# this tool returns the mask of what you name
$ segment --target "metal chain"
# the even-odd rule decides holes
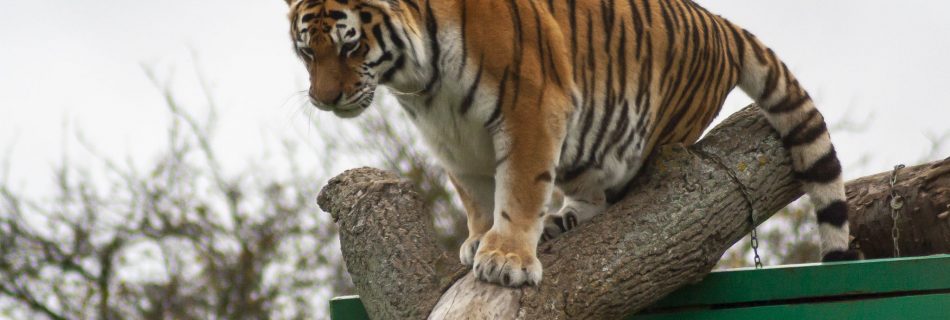
[[[760,269],[764,266],[758,252],[758,243],[755,220],[753,215],[750,210],[750,218],[753,228],[750,235],[751,239],[750,241],[751,245],[754,255],[754,264],[756,269]]]
[[[898,170],[906,166],[902,164],[895,165],[890,180],[890,187],[891,197],[890,199],[891,215],[893,221],[892,234],[894,257],[900,257],[900,251],[898,242],[899,238],[899,231],[898,224],[900,211],[903,206],[903,198],[895,189],[895,185],[897,182]]]
[[[762,269],[763,264],[758,252],[758,246],[759,246],[757,234],[757,224],[755,218],[756,210],[750,196],[749,192],[744,184],[742,184],[740,180],[729,171],[727,171],[737,185],[740,192],[749,206],[749,219],[750,223],[753,228],[750,234],[750,245],[754,254],[754,265],[756,269]]]
[[[739,190],[743,197],[749,205],[750,208],[749,213],[749,219],[750,223],[753,227],[750,234],[750,245],[754,254],[754,265],[756,269],[762,269],[763,264],[758,252],[758,247],[759,245],[757,235],[757,224],[755,218],[756,209],[755,208],[750,195],[744,184],[740,183],[737,177],[733,177],[737,183]]]

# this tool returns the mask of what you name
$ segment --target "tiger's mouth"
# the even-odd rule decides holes
[[[330,111],[340,118],[352,118],[357,116],[366,110],[371,104],[373,100],[373,91],[366,92],[364,89],[357,93],[357,94],[342,96],[333,103],[329,104],[323,103],[312,97],[310,97],[310,103],[317,108],[324,111]]]

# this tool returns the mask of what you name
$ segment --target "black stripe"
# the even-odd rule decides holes
[[[827,183],[832,181],[839,177],[841,173],[841,167],[837,157],[834,147],[831,147],[829,151],[823,156],[817,160],[808,168],[803,171],[794,173],[796,178],[804,182],[823,183]]]
[[[565,171],[560,173],[556,177],[556,182],[561,183],[569,182],[575,179],[585,172],[591,167],[589,163],[579,165],[575,166]]]
[[[778,69],[770,67],[767,72],[766,77],[766,81],[764,85],[760,96],[757,101],[765,101],[769,99],[776,90],[779,78]],[[770,48],[767,51],[769,57],[774,61],[776,60],[774,53]]]
[[[473,83],[469,89],[466,95],[461,104],[460,113],[461,115],[465,115],[471,107],[474,101],[474,97],[480,83],[480,79],[482,75],[483,69],[483,60],[484,56],[481,56],[479,63],[479,67]]]
[[[798,110],[806,104],[810,100],[810,96],[806,92],[806,94],[797,96],[799,97],[793,99],[791,95],[787,95],[784,99],[772,106],[766,109],[767,112],[774,114],[789,113]]]
[[[731,32],[733,41],[737,48],[737,55],[738,65],[740,69],[744,69],[745,57],[745,50],[746,45],[745,40],[740,34],[736,26],[730,23],[727,23],[726,26]]]
[[[649,0],[643,0],[642,2],[642,6],[645,12],[644,15],[646,17],[646,21],[648,26],[652,25],[653,21],[652,10]]]
[[[498,167],[509,159],[511,155],[510,151],[509,153],[504,154],[501,158],[497,159],[496,159],[494,167],[497,169]]]
[[[415,0],[403,0],[400,2],[405,3],[417,12],[421,11],[420,10],[420,8],[416,2],[415,4]],[[428,2],[427,3],[428,5]]]
[[[584,119],[583,125],[578,132],[582,135],[578,138],[578,150],[570,164],[576,164],[586,158],[585,155],[587,140],[591,133],[591,127],[596,116],[596,78],[596,68],[582,68],[582,77],[585,81],[585,89],[584,93],[585,99],[581,112]],[[587,71],[590,70],[593,74],[589,77],[587,77]]]
[[[384,84],[392,80],[392,78],[396,72],[400,70],[404,66],[405,62],[404,56],[399,56],[393,64],[389,69],[385,71],[381,77],[380,82]]]
[[[636,41],[637,53],[636,58],[639,59],[642,53],[642,39],[644,28],[643,19],[633,0],[628,0],[628,1],[633,19],[634,26],[634,30],[636,34]]]
[[[547,67],[548,65],[546,59],[547,55],[544,54],[545,49],[544,44],[544,39],[541,18],[537,8],[535,7],[535,3],[531,2],[531,7],[534,18],[536,33],[536,49],[538,57],[540,61],[541,75],[541,79],[545,84],[547,80]],[[540,102],[538,105],[540,109]],[[544,87],[544,84],[541,85]]]
[[[604,23],[604,29],[607,35],[608,40],[608,44],[611,37],[611,33],[616,19],[615,6],[615,0],[601,0],[602,19]],[[610,48],[609,44],[605,47]]]
[[[651,82],[653,79],[653,58],[652,37],[650,34],[646,34],[646,55],[643,60],[639,64],[641,68],[638,83],[638,92],[635,104],[636,114],[645,114],[643,110],[645,108],[650,108],[652,95],[650,88]]]
[[[617,152],[617,156],[622,156],[625,151],[629,150],[630,144],[634,141],[634,137],[638,135],[638,131],[642,132],[645,130],[644,125],[645,120],[648,115],[646,114],[638,114],[638,119],[636,124],[631,128],[629,133],[624,137],[618,145]],[[643,141],[644,137],[641,133],[639,141]]]
[[[607,66],[608,76],[606,82],[606,87],[607,91],[605,95],[605,99],[601,108],[603,111],[603,116],[601,117],[600,124],[596,137],[591,148],[589,157],[587,161],[599,166],[603,153],[600,149],[601,145],[603,144],[610,125],[614,123],[615,109],[616,105],[615,96],[613,88],[613,76],[612,59],[608,57],[608,68]]]
[[[593,69],[596,75],[596,61],[595,59],[597,51],[593,48],[593,42],[594,38],[593,33],[594,26],[593,25],[593,16],[589,9],[587,12],[587,48],[587,66]],[[596,84],[596,77],[592,77],[594,83]]]
[[[550,172],[547,171],[541,174],[536,177],[535,181],[540,182],[550,182],[553,180],[552,176]]]
[[[762,51],[763,49],[756,41],[756,37],[747,30],[743,29],[742,30],[743,35],[746,41],[748,41],[750,47],[753,51],[757,59],[760,64],[766,64],[767,62],[766,57]]]
[[[408,34],[407,29],[405,26],[401,26],[399,29],[402,35],[402,39],[404,39],[409,45],[409,52],[416,52],[415,45],[415,44],[412,40],[412,39]],[[395,32],[394,30],[390,32]],[[385,12],[384,15],[386,15]]]
[[[511,221],[511,220],[510,216],[506,213],[508,212],[503,211],[502,210],[501,215],[505,220],[510,221]]]
[[[405,44],[402,39],[398,37],[396,33],[396,29],[391,20],[388,16],[384,15],[383,21],[386,26],[388,32],[390,36],[390,40],[396,48],[401,49],[405,49]]]
[[[835,200],[825,207],[817,211],[817,220],[819,224],[825,223],[841,229],[848,219],[848,204],[842,200]]]
[[[376,39],[376,43],[378,44],[381,51],[388,51],[386,50],[387,48],[385,42],[383,41],[382,26],[378,24],[372,27],[371,31],[372,33]]]
[[[619,74],[619,81],[620,95],[622,99],[627,98],[627,79],[629,75],[627,68],[627,45],[625,21],[621,17],[620,26],[619,45],[617,54],[618,56]]]
[[[330,10],[328,11],[328,15],[331,19],[338,20],[344,20],[347,18],[347,14],[341,11],[335,10]]]
[[[428,40],[430,41],[432,53],[431,60],[431,65],[433,73],[430,78],[423,91],[425,93],[430,93],[436,83],[440,77],[439,63],[441,51],[437,35],[438,31],[437,22],[433,14],[433,11],[431,7],[431,2],[427,1],[426,4],[426,27],[428,35]],[[426,103],[428,106],[432,97],[430,96]]]
[[[499,87],[495,107],[492,113],[489,118],[483,125],[491,131],[493,131],[496,125],[496,121],[501,118],[501,110],[503,106],[506,93],[506,85],[508,77],[508,66],[504,70],[502,78],[499,83]]]
[[[384,52],[379,58],[373,61],[366,62],[365,65],[370,68],[374,68],[383,62],[392,60],[392,54],[389,52]]]
[[[817,109],[813,109],[806,115],[804,120],[791,130],[790,130],[786,136],[782,137],[783,146],[787,149],[797,146],[811,143],[827,131],[826,125],[824,121],[820,120],[819,124],[811,126],[812,121],[820,115]]]
[[[603,153],[600,149],[601,144],[603,144],[609,127],[614,121],[615,109],[616,104],[612,101],[606,101],[603,107],[604,111],[604,114],[601,120],[601,126],[600,126],[592,146],[588,161],[599,165],[602,157]]]
[[[630,122],[629,107],[629,102],[625,98],[621,104],[622,106],[620,113],[619,112],[620,117],[618,119],[619,123],[615,129],[610,139],[611,143],[615,147],[619,147],[615,143],[619,141],[624,135],[627,131]]]
[[[669,75],[672,67],[675,50],[674,51],[675,39],[675,30],[672,18],[667,9],[667,3],[664,1],[660,1],[660,7],[662,16],[664,23],[667,36],[667,46],[668,44],[666,61],[661,75]]]
[[[560,88],[564,89],[564,84],[562,80],[554,58],[554,54],[555,50],[551,49],[553,48],[550,44],[550,38],[546,40],[548,40],[548,48],[547,52],[548,58],[547,60],[550,65],[554,79]]]

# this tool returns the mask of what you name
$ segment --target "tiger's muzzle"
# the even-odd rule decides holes
[[[350,118],[358,116],[368,108],[372,101],[372,92],[359,91],[354,94],[348,95],[341,92],[332,98],[328,99],[319,99],[313,94],[309,95],[311,104],[317,108],[324,111],[331,111],[337,116],[343,118]]]

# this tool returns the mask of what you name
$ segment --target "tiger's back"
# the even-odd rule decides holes
[[[559,179],[565,182],[594,169],[604,171],[604,183],[612,195],[621,196],[623,188],[656,146],[671,143],[694,143],[718,113],[727,95],[738,83],[740,72],[741,49],[737,48],[737,36],[735,26],[689,1],[582,1],[548,1],[547,12],[559,22],[562,32],[569,40],[572,76],[581,98],[562,153]]]
[[[355,86],[385,85],[390,87],[452,177],[468,213],[469,236],[460,250],[461,262],[473,265],[476,275],[483,280],[510,285],[539,282],[542,270],[535,251],[540,236],[546,239],[569,230],[602,211],[623,192],[652,150],[660,144],[695,142],[717,114],[729,92],[737,85],[757,101],[791,153],[793,168],[817,207],[825,260],[856,259],[848,249],[847,209],[839,164],[822,117],[806,93],[775,54],[746,31],[687,0],[463,0],[447,1],[405,0],[303,0],[292,6],[292,34],[311,72],[313,99],[337,96],[326,108],[349,116],[353,107],[331,105],[349,94],[321,87],[329,81],[315,71],[350,69],[360,73]],[[314,14],[333,21],[323,24],[324,37],[335,43],[340,59],[319,61],[321,47],[331,55],[331,46],[312,40]],[[544,208],[555,185],[565,194],[565,204],[558,213],[545,215]]]

